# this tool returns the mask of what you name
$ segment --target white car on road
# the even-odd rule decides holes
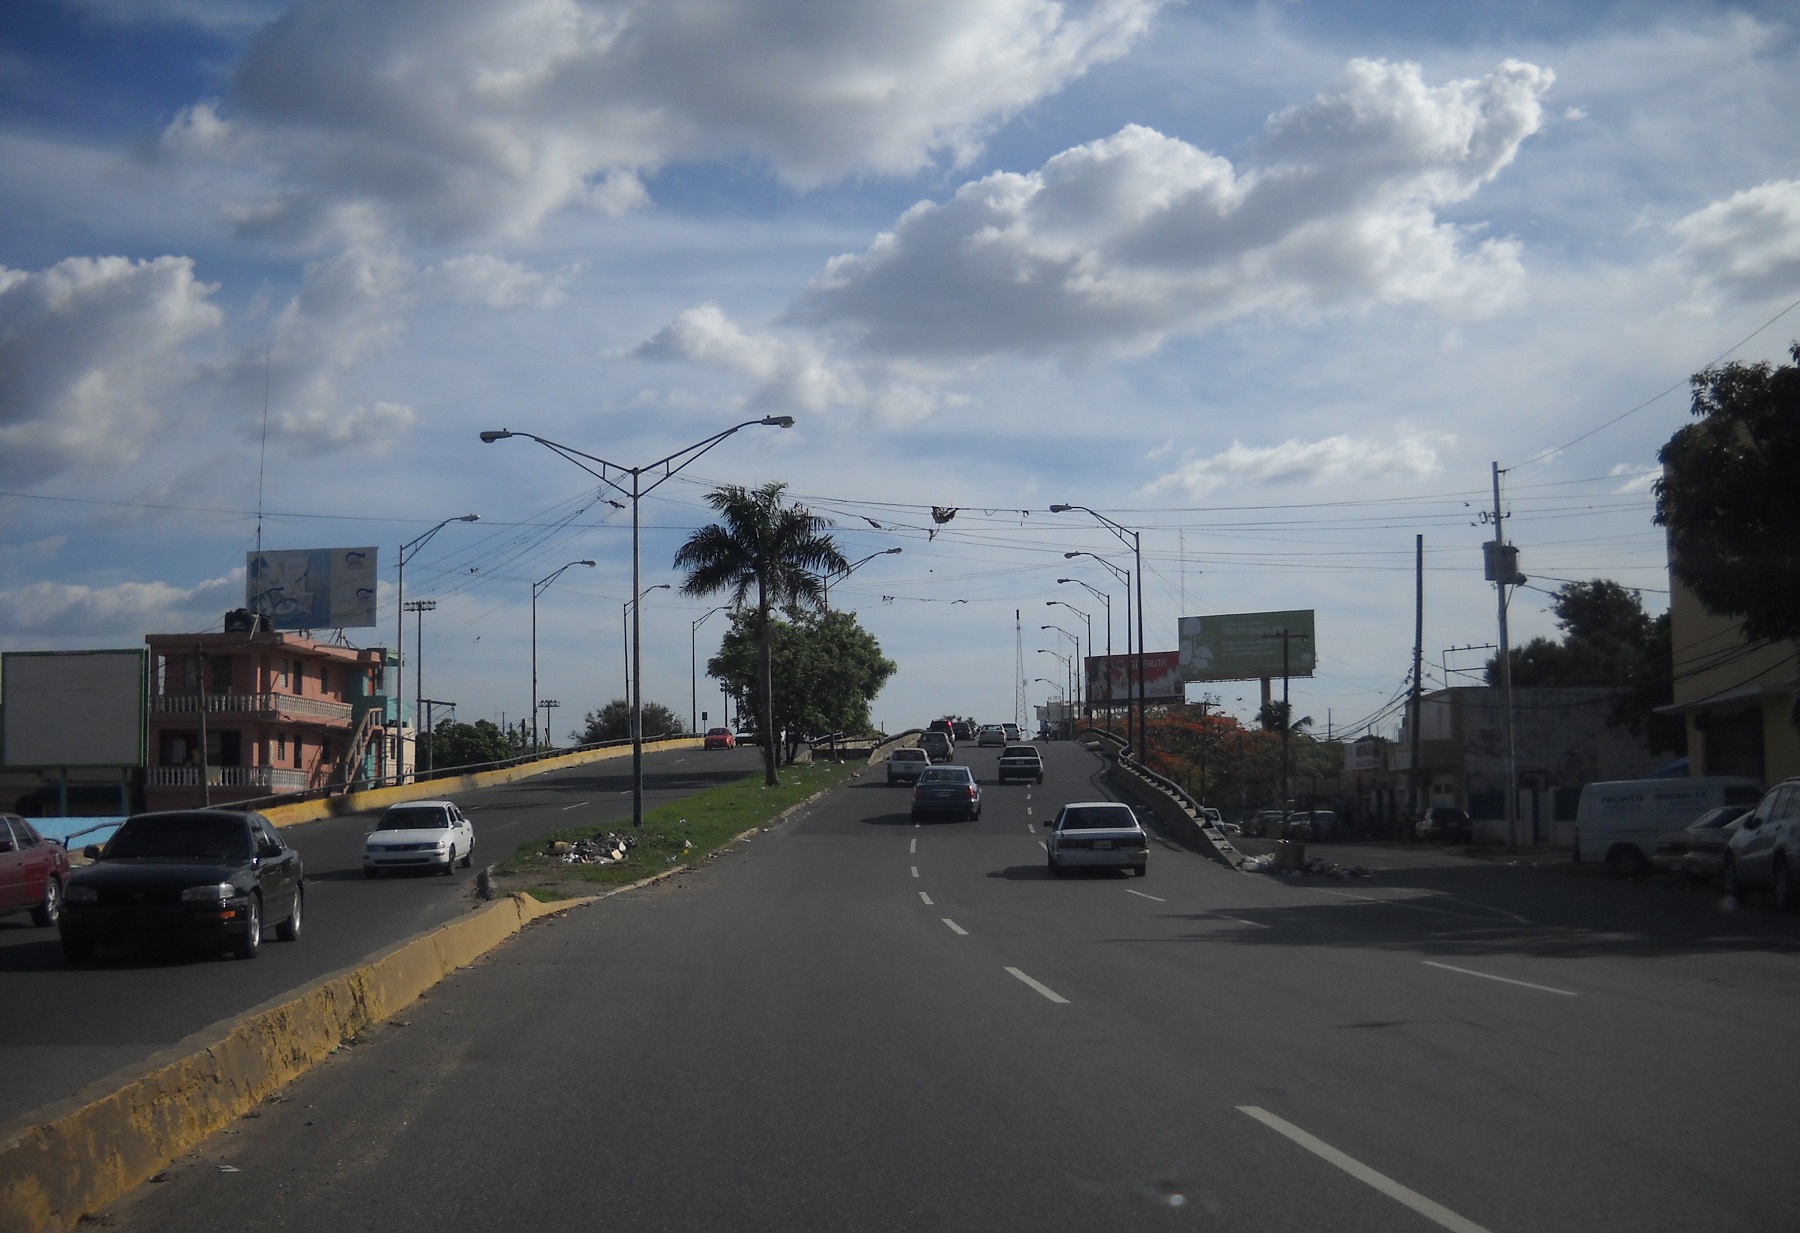
[[[388,869],[429,868],[449,876],[459,861],[465,868],[471,865],[474,846],[473,826],[452,801],[425,800],[392,805],[365,839],[362,857],[364,877],[375,878]]]

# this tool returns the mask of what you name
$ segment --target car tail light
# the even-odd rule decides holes
[[[975,787],[971,786],[966,789],[968,799],[973,800],[975,799],[977,794]]]

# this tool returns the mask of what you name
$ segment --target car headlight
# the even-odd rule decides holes
[[[95,902],[99,899],[97,892],[94,888],[83,885],[72,885],[67,888],[64,895],[64,902]]]
[[[187,888],[182,893],[181,900],[189,902],[222,902],[236,896],[236,888],[230,883],[222,882],[217,884]]]

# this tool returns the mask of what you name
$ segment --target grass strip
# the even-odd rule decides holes
[[[740,833],[769,822],[810,795],[833,786],[860,769],[862,764],[821,762],[782,768],[780,785],[765,788],[760,771],[735,782],[714,787],[646,811],[637,844],[621,862],[602,865],[565,864],[545,852],[556,841],[574,842],[610,833],[633,834],[628,821],[621,824],[565,828],[523,845],[495,866],[500,877],[527,879],[526,892],[542,901],[570,897],[570,884],[584,884],[599,888],[627,884],[659,872],[704,861]],[[556,886],[528,884],[535,881],[554,882]]]

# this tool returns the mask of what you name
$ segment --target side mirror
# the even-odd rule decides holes
[[[82,855],[89,860],[95,860],[99,859],[101,850],[99,845],[89,844],[82,849]]]
[[[9,853],[15,851],[15,846],[11,838],[0,839],[0,853]]]

